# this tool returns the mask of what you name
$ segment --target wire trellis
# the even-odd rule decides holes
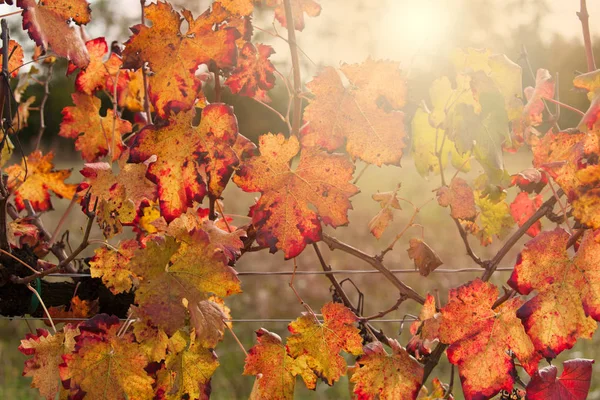
[[[225,319],[224,322],[239,323],[289,323],[298,317],[288,319],[284,318],[259,318],[229,319]],[[406,318],[400,319],[377,319],[369,320],[369,322],[378,323],[393,323],[412,322],[418,320],[418,319],[408,315]],[[38,321],[47,320],[47,318],[41,317],[31,317],[13,316],[15,317],[0,316],[0,319],[5,320],[13,320]],[[92,318],[58,318],[62,321],[86,321]],[[125,321],[128,319],[120,318],[119,321]],[[323,322],[323,320],[319,320],[319,322]]]
[[[313,275],[358,274],[380,274],[381,272],[377,270],[357,270],[339,269],[341,270],[325,271],[244,271],[237,271],[238,276],[272,276],[282,275],[286,276],[297,275]],[[431,272],[434,273],[458,273],[483,272],[483,268],[473,268],[447,269],[439,268]],[[56,273],[47,275],[51,277],[91,277],[91,275],[86,273]],[[395,274],[404,274],[419,273],[419,270],[411,269],[395,269],[390,271]],[[497,268],[496,271],[513,271],[513,268],[507,267],[505,268]]]

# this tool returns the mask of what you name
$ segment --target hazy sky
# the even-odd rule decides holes
[[[320,0],[323,10],[320,18],[307,18],[305,31],[299,34],[299,43],[316,63],[337,65],[341,62],[361,62],[369,55],[375,58],[387,58],[401,61],[405,64],[438,52],[442,49],[449,47],[444,41],[451,35],[452,29],[466,23],[463,10],[467,7],[493,7],[495,12],[492,26],[481,32],[473,31],[472,35],[484,38],[492,32],[501,34],[529,21],[532,13],[525,11],[518,15],[505,15],[502,7],[504,0],[489,1],[477,0],[381,0],[375,1],[353,0]],[[581,26],[575,14],[579,7],[579,0],[549,0],[550,14],[542,20],[542,30],[544,37],[551,38],[554,33],[569,38],[581,38]],[[118,13],[120,17],[139,18],[139,0],[107,0],[110,9]],[[600,0],[588,0],[588,7],[591,18],[592,35],[600,35]],[[94,24],[93,13],[92,21],[86,29],[90,36],[108,35],[108,41],[127,38],[116,38],[118,28],[108,32],[101,23]],[[196,13],[206,8],[210,0],[171,0],[178,7],[185,6]],[[284,41],[267,38],[268,42],[276,48],[275,62],[287,60],[287,45]],[[272,29],[272,20],[268,18],[254,20],[254,25],[267,29]],[[15,10],[14,6],[0,5],[0,14]],[[92,10],[99,1],[91,0]],[[275,22],[276,27],[285,35],[285,31]],[[19,16],[11,16],[11,21],[18,21]],[[532,4],[534,0],[525,0],[525,4]],[[488,44],[483,38],[481,43]]]

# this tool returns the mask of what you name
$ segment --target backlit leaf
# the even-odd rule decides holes
[[[156,160],[149,165],[147,177],[157,184],[162,214],[169,223],[182,213],[196,201],[201,202],[206,192],[218,198],[240,160],[232,147],[238,138],[237,120],[231,107],[220,103],[214,103],[203,109],[199,127],[192,126],[194,111],[184,112],[171,116],[167,124],[160,126],[150,125],[137,134],[133,141],[130,153],[130,162],[141,163],[156,155]],[[205,184],[205,177],[209,181]]]
[[[59,366],[61,380],[68,383],[73,397],[79,397],[85,395],[90,398],[109,398],[117,400],[152,398],[154,392],[152,388],[153,380],[144,369],[148,363],[148,358],[138,345],[134,341],[133,334],[129,333],[119,336],[118,332],[121,327],[117,317],[110,317],[105,314],[100,314],[79,326],[81,334],[76,337],[75,352],[63,356],[64,363]]]
[[[397,195],[397,189],[396,191],[377,193],[372,195],[372,199],[380,203],[381,210],[371,219],[368,225],[369,229],[374,236],[379,239],[391,221],[393,221],[393,209],[401,209]]]
[[[174,238],[167,236],[163,239],[155,238],[148,241],[145,248],[136,251],[127,267],[136,275],[140,277],[139,285],[135,293],[137,303],[144,314],[158,327],[171,334],[184,325],[185,320],[188,316],[188,310],[183,302],[184,298],[189,306],[206,299],[213,295],[224,297],[241,292],[240,285],[234,269],[228,266],[223,254],[215,253],[206,233],[200,230],[196,230],[186,238],[179,238],[185,242],[176,242]]]
[[[391,355],[386,352],[381,342],[375,341],[364,346],[364,354],[358,361],[360,367],[352,376],[351,381],[355,383],[354,393],[361,399],[369,400],[373,399],[390,400],[408,400],[415,399],[420,389],[423,377],[423,367],[401,347],[395,339],[387,339],[392,349]]]
[[[23,50],[20,44],[14,40],[10,39],[8,48],[9,47],[8,51],[9,57],[8,70],[10,74],[10,77],[16,77],[19,72],[19,67],[23,64],[23,60],[24,56]],[[2,68],[3,62],[0,58],[0,68]],[[0,46],[0,52],[2,49]]]
[[[267,91],[273,88],[275,82],[274,67],[269,59],[270,55],[275,53],[271,46],[259,44],[255,47],[252,43],[247,42],[241,50],[238,59],[238,65],[224,83],[230,88],[232,93],[250,97],[254,97],[258,90]]]
[[[69,18],[73,18],[81,21],[85,21],[85,15],[79,15],[75,8],[72,13],[59,6],[64,5],[68,8],[67,2],[73,4],[74,2],[70,0],[53,0],[41,2],[37,5],[35,0],[17,0],[17,5],[23,9],[23,20],[22,25],[24,30],[27,30],[30,38],[39,46],[46,50],[50,47],[58,56],[65,57],[75,64],[77,67],[84,68],[89,64],[90,58],[81,35],[79,27],[69,23]],[[86,0],[79,0],[75,2],[80,6],[83,3],[87,4]],[[81,10],[81,6],[77,9]]]
[[[590,338],[598,326],[594,320],[600,320],[600,283],[599,276],[600,243],[596,242],[594,233],[588,231],[584,236],[575,257],[571,260],[566,248],[570,235],[562,229],[558,228],[552,231],[542,232],[525,244],[525,248],[519,255],[515,268],[508,283],[520,293],[526,295],[534,290],[538,293],[528,301],[519,309],[518,314],[528,334],[532,339],[536,349],[546,357],[553,358],[563,351],[572,347],[578,338]]]
[[[100,116],[101,101],[97,97],[76,92],[71,95],[75,106],[65,107],[62,112],[63,118],[61,123],[59,135],[69,138],[75,139],[75,149],[80,151],[83,159],[88,162],[96,161],[110,153],[113,161],[118,159],[125,146],[122,141],[121,136],[132,131],[132,124],[116,115],[112,109],[106,109],[106,116]]]
[[[495,236],[502,239],[507,235],[510,229],[515,224],[511,215],[509,205],[505,202],[506,194],[502,193],[500,197],[495,199],[489,194],[484,196],[477,192],[475,198],[476,205],[480,209],[479,222],[481,230],[476,233],[480,240],[481,244],[485,246],[491,244]]]
[[[536,195],[532,200],[526,192],[520,192],[515,199],[510,205],[511,214],[518,225],[521,226],[537,211],[542,204],[543,200],[541,195]],[[541,231],[541,221],[537,220],[526,232],[529,236],[534,237]]]
[[[169,3],[161,1],[145,7],[145,18],[152,23],[151,27],[139,24],[132,27],[133,36],[125,43],[124,58],[124,67],[134,69],[141,68],[146,61],[155,75],[149,77],[149,96],[159,116],[166,119],[169,115],[169,110],[176,112],[192,108],[196,99],[203,96],[199,93],[201,82],[194,74],[200,64],[214,61],[219,68],[229,68],[236,64],[237,48],[235,42],[239,35],[237,29],[227,28],[213,30],[215,22],[210,9],[195,19],[189,11],[184,9],[181,14],[175,11]],[[184,19],[188,26],[187,31],[181,33],[181,26]]]
[[[8,184],[8,189],[15,192],[15,204],[18,210],[23,210],[25,207],[24,200],[26,199],[30,201],[33,208],[38,211],[45,211],[52,208],[52,204],[50,200],[50,191],[54,192],[59,198],[66,197],[64,198],[71,199],[75,193],[77,185],[69,184],[63,182],[71,175],[71,170],[54,170],[52,162],[55,155],[51,152],[43,156],[41,151],[37,150],[26,157],[27,163],[27,175],[24,163],[12,165],[4,170],[9,175]]]
[[[282,249],[286,258],[292,258],[299,254],[307,244],[319,241],[321,237],[321,222],[336,227],[348,223],[347,212],[351,207],[349,198],[359,190],[349,182],[352,178],[354,167],[346,157],[340,154],[329,154],[313,149],[302,150],[298,167],[292,169],[289,163],[297,154],[300,148],[297,138],[293,136],[286,140],[282,134],[269,134],[259,137],[260,156],[253,157],[242,164],[234,179],[235,183],[245,191],[250,192],[260,191],[262,195],[253,209],[252,222],[257,230],[257,243],[270,247],[272,252]]]
[[[104,57],[108,51],[108,47],[104,37],[100,37],[86,42],[86,47],[90,56],[90,62],[86,68],[80,70],[75,81],[75,89],[84,93],[90,95],[99,90],[104,90],[108,85],[106,80],[117,80],[117,74],[119,74],[119,80],[122,81],[122,85],[126,85],[126,81],[122,79],[127,77],[124,70],[119,72],[122,62],[120,57],[112,52],[105,62]],[[73,63],[69,63],[68,74],[77,68]]]
[[[89,262],[91,276],[95,278],[102,278],[102,282],[111,292],[115,294],[129,291],[133,285],[133,281],[136,277],[127,266],[134,253],[138,248],[138,242],[132,239],[120,242],[118,251],[105,247],[96,248],[94,257]]]
[[[568,360],[563,363],[564,369],[560,377],[557,380],[557,367],[553,365],[548,366],[536,372],[532,377],[527,387],[527,399],[536,400],[584,400],[588,398],[592,375],[592,365],[595,360],[581,359]]]
[[[248,351],[248,355],[245,360],[244,375],[258,375],[249,399],[254,400],[293,400],[296,376],[300,375],[309,389],[314,389],[316,385],[316,377],[306,363],[306,358],[291,358],[278,335],[261,328],[256,333],[258,343]]]
[[[442,311],[442,318],[439,332],[441,341],[450,345],[447,351],[449,361],[458,366],[464,394],[467,400],[474,399],[490,398],[502,390],[512,390],[514,383],[515,366],[508,350],[512,351],[521,364],[530,374],[537,369],[537,363],[541,357],[536,352],[533,344],[516,315],[516,311],[523,302],[517,298],[510,299],[497,308],[491,309],[498,297],[498,290],[494,285],[477,279],[449,292],[449,301]]]
[[[289,324],[288,329],[293,335],[287,339],[287,347],[291,356],[299,360],[305,360],[307,364],[318,376],[323,378],[330,386],[346,373],[346,362],[339,352],[344,351],[354,355],[363,354],[362,341],[358,328],[353,325],[359,320],[351,311],[339,303],[326,303],[321,310],[324,321],[321,323],[315,320],[314,316],[306,313],[301,317]]]
[[[441,260],[437,255],[425,242],[420,239],[415,238],[411,238],[409,242],[409,248],[407,252],[410,259],[414,260],[415,268],[419,271],[422,276],[427,276],[438,267],[444,263]]]
[[[446,207],[450,206],[451,210],[451,215],[453,218],[467,220],[472,220],[476,218],[475,199],[474,194],[472,189],[464,179],[458,177],[454,177],[451,182],[449,187],[445,186],[437,190],[437,199],[440,206]]]
[[[74,338],[79,334],[79,329],[72,325],[65,325],[62,331],[51,335],[44,329],[37,329],[37,334],[27,334],[26,339],[22,340],[18,350],[25,355],[33,357],[25,361],[25,365],[23,375],[33,377],[31,386],[39,389],[41,396],[49,400],[66,397],[65,393],[58,375],[59,369],[59,365],[62,361],[63,354],[67,354],[74,350],[75,346],[75,342]]]
[[[361,64],[343,65],[339,71],[331,67],[326,68],[307,85],[315,97],[309,103],[304,112],[304,119],[309,123],[302,133],[302,145],[309,147],[321,146],[331,152],[346,143],[346,149],[351,156],[376,165],[389,164],[399,165],[405,145],[404,140],[404,113],[398,110],[404,106],[406,99],[406,83],[397,63],[369,59]]]
[[[290,0],[291,8],[292,8],[293,22],[294,29],[301,31],[305,28],[304,13],[311,17],[315,17],[319,15],[321,11],[321,6],[314,0]],[[288,24],[285,13],[284,0],[264,0],[268,7],[275,7],[275,18],[280,22],[282,26],[287,28]]]

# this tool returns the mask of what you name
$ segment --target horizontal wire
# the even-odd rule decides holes
[[[267,318],[265,319],[225,319],[224,322],[241,323],[289,323],[297,318],[288,319],[278,318]],[[377,319],[369,320],[369,322],[389,323],[406,322],[411,322],[417,320],[416,318],[408,317],[403,319]],[[47,318],[37,317],[29,317],[13,316],[15,317],[0,316],[0,319],[5,320],[47,320]],[[86,321],[90,319],[74,318],[58,318],[58,320],[63,321]],[[120,321],[127,321],[123,318],[119,318]],[[321,319],[320,322],[324,322]]]
[[[238,271],[237,275],[242,276],[246,276],[293,275],[324,275],[347,274],[378,274],[382,272],[376,270],[335,270],[331,271],[296,271],[295,273],[292,271]],[[434,273],[455,273],[478,272],[482,272],[483,268],[463,268],[461,269],[437,269],[431,272]],[[46,276],[55,277],[91,277],[91,274],[79,273],[53,273]],[[411,269],[398,269],[394,270],[390,270],[393,274],[419,273],[419,270]],[[513,268],[507,268],[497,268],[496,271],[513,271]]]

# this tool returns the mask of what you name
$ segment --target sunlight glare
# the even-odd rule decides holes
[[[430,52],[442,45],[445,35],[449,34],[449,19],[450,11],[447,7],[447,2],[436,0],[422,0],[418,1],[392,0],[389,4],[389,9],[380,25],[385,30],[383,36],[390,46],[412,55],[418,51]]]

